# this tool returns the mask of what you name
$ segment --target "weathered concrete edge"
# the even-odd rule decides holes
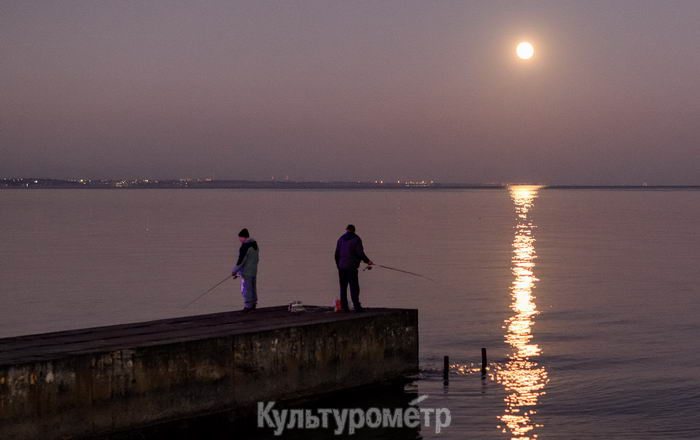
[[[9,382],[13,382],[14,405],[9,405],[7,399],[0,399],[0,431],[4,438],[58,438],[65,435],[89,436],[243,407],[259,400],[285,400],[306,397],[380,382],[416,373],[418,368],[418,315],[416,310],[404,309],[364,318],[302,325],[214,338],[127,349],[97,354],[84,354],[51,361],[0,368],[0,397],[5,396]],[[66,399],[66,390],[73,390],[73,398]]]
[[[167,337],[175,342],[196,340],[226,335],[253,333],[292,326],[302,326],[348,319],[354,320],[365,316],[412,309],[384,308],[370,309],[365,315],[329,313],[319,321],[316,312],[320,309],[332,311],[331,307],[310,306],[315,310],[311,313],[315,321],[286,322],[282,325],[278,322],[261,324],[251,321],[247,323],[256,325],[240,328],[241,322],[226,322],[219,319],[239,312],[227,312],[163,319],[147,322],[137,322],[63,331],[0,338],[0,354],[8,340],[11,344],[10,350],[22,347],[22,351],[27,351],[24,347],[28,344],[38,349],[38,353],[21,356],[17,359],[6,359],[0,355],[0,368],[10,366],[61,359],[67,356],[99,353],[127,348],[135,349],[148,346],[168,344],[168,340],[148,338],[153,335],[162,335],[164,328],[157,328],[164,324],[174,324],[178,321],[192,321],[200,320],[203,324],[190,329],[193,333],[187,336]],[[42,347],[55,347],[65,343],[68,338],[70,344],[85,342],[96,339],[104,341],[103,346],[87,349],[57,350],[49,353],[41,352]],[[206,336],[198,334],[200,329],[217,329],[228,325],[235,325],[239,327],[216,332]],[[152,327],[158,330],[140,333],[136,336],[144,335],[139,341],[133,341],[133,329],[148,329]],[[173,327],[164,331],[169,332],[188,331],[188,328]],[[283,307],[269,307],[261,310],[276,311],[287,310]],[[125,342],[123,337],[127,334],[131,334],[132,342]],[[113,332],[124,332],[124,334],[115,336]],[[102,332],[110,332],[103,336]]]

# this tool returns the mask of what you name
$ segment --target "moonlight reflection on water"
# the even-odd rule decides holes
[[[536,439],[538,435],[534,429],[543,427],[534,421],[533,417],[536,413],[536,408],[539,397],[545,393],[544,389],[548,381],[547,370],[534,360],[541,354],[541,349],[533,340],[532,328],[538,313],[533,291],[538,280],[534,273],[536,254],[535,249],[534,226],[530,216],[539,187],[533,186],[514,186],[509,189],[516,213],[515,235],[513,241],[512,272],[514,279],[510,287],[512,316],[505,321],[505,342],[513,348],[506,363],[496,367],[495,380],[506,388],[507,395],[505,399],[506,407],[505,411],[499,418],[503,424],[500,428],[514,440]]]

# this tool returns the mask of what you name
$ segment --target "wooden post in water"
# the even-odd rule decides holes
[[[449,383],[449,356],[444,356],[443,374],[443,378],[444,382],[445,385]]]
[[[487,361],[487,355],[486,348],[481,348],[481,354],[482,360],[481,373],[482,377],[486,376],[488,362]]]

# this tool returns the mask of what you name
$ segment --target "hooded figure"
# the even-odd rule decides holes
[[[257,301],[257,288],[256,284],[257,278],[257,268],[259,260],[259,251],[257,243],[251,236],[245,227],[238,234],[241,245],[238,258],[236,263],[232,270],[232,276],[235,278],[241,276],[241,291],[244,301],[244,312],[249,312],[256,309]]]
[[[353,303],[354,311],[361,312],[364,310],[359,300],[360,289],[359,285],[358,270],[361,261],[369,265],[374,265],[364,252],[362,241],[360,237],[355,233],[355,226],[351,224],[346,227],[346,233],[340,237],[337,243],[335,253],[335,260],[339,275],[340,293],[341,307],[343,312],[349,312],[349,307],[347,297],[347,289],[350,285],[351,297]]]

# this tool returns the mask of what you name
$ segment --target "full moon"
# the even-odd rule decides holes
[[[516,50],[517,56],[522,59],[530,59],[534,54],[534,48],[532,44],[528,42],[522,42],[518,44]]]

